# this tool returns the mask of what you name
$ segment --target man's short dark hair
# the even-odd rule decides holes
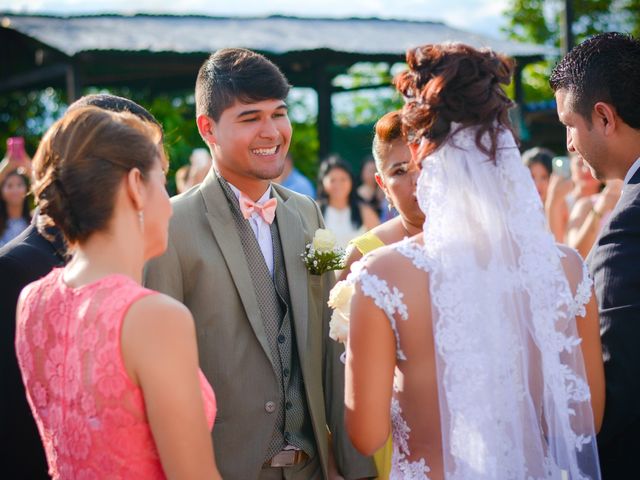
[[[218,122],[223,111],[229,107],[237,100],[246,103],[250,103],[273,99],[283,100],[287,97],[290,87],[286,78],[275,64],[262,55],[246,49],[234,48],[220,49],[210,56],[203,64],[198,73],[195,90],[196,108],[196,115],[206,115]]]
[[[553,69],[549,82],[554,91],[564,89],[572,93],[574,99],[573,110],[582,115],[587,121],[591,122],[591,113],[595,104],[601,101],[612,105],[622,120],[633,128],[640,130],[640,41],[629,35],[613,32],[608,32],[593,36],[572,49]]]
[[[104,110],[115,112],[122,112],[127,111],[146,121],[150,122],[162,128],[160,124],[154,116],[150,112],[140,105],[130,99],[110,94],[102,93],[100,94],[92,94],[84,96],[77,100],[68,107],[67,111],[72,111],[78,108],[90,106],[94,106]]]

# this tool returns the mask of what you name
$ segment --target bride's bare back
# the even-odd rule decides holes
[[[350,333],[347,356],[346,419],[354,445],[364,453],[372,453],[383,444],[392,428],[394,449],[391,478],[443,479],[443,461],[431,301],[429,283],[429,266],[420,251],[423,244],[422,234],[411,239],[376,250],[355,267],[351,280],[356,281],[356,293],[352,299]],[[604,402],[603,374],[601,369],[597,314],[582,261],[575,251],[559,246],[563,256],[562,265],[576,301],[587,307],[584,317],[579,319],[578,329],[583,340],[582,348],[592,394],[592,403],[598,425]]]

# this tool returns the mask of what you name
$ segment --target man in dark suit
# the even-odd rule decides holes
[[[66,251],[63,240],[57,229],[49,229],[46,236],[41,235],[33,223],[22,234],[0,249],[0,468],[0,476],[17,480],[29,480],[48,479],[46,459],[37,429],[27,402],[14,348],[16,306],[19,295],[23,287],[49,273],[53,268],[64,265]],[[69,110],[86,106],[92,106],[116,112],[128,111],[147,121],[158,124],[157,120],[145,109],[131,100],[107,94],[84,96],[70,106]]]
[[[50,240],[39,233],[36,227],[32,224],[20,235],[0,249],[0,418],[0,471],[9,478],[18,479],[48,479],[45,456],[38,432],[25,396],[25,391],[18,367],[14,346],[16,305],[19,294],[23,287],[46,274],[55,267],[64,265],[64,244],[60,236],[53,232]]]
[[[554,69],[550,81],[555,93],[559,118],[567,129],[567,145],[569,152],[577,151],[589,165],[594,176],[601,180],[624,179],[622,195],[588,258],[589,268],[594,279],[599,308],[606,382],[606,400],[604,418],[598,438],[600,460],[603,477],[612,479],[629,478],[636,471],[640,449],[640,152],[640,41],[629,36],[616,33],[603,33],[587,40],[569,52]],[[602,213],[593,209],[590,214],[598,218]]]

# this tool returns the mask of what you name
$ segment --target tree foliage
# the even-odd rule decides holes
[[[510,0],[504,14],[508,25],[503,29],[510,39],[560,48],[562,33],[564,0]],[[640,0],[595,0],[583,1],[573,0],[573,22],[572,29],[575,44],[592,35],[607,31],[618,31],[631,33],[635,36],[640,36]],[[536,102],[550,99],[554,97],[547,80],[556,59],[549,60],[526,66],[523,71],[523,85],[525,102]]]
[[[565,4],[565,0],[510,0],[504,14],[508,23],[505,30],[509,37],[516,40],[559,47],[561,40],[561,26],[563,21],[562,16]],[[597,0],[581,1],[573,0],[573,32],[576,42],[580,42],[589,36],[602,32],[611,30],[627,32],[636,35],[640,34],[640,0]]]

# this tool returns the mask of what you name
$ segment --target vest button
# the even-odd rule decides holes
[[[291,401],[287,401],[285,405],[286,410],[290,410],[293,406],[292,402]]]
[[[279,334],[277,338],[278,342],[281,344],[285,342],[286,338],[284,334]]]
[[[290,372],[288,368],[284,368],[283,371],[283,373],[284,377],[288,377]]]
[[[272,413],[275,412],[276,408],[276,406],[275,402],[271,401],[267,401],[269,402],[266,402],[264,407],[266,412],[268,413]]]

